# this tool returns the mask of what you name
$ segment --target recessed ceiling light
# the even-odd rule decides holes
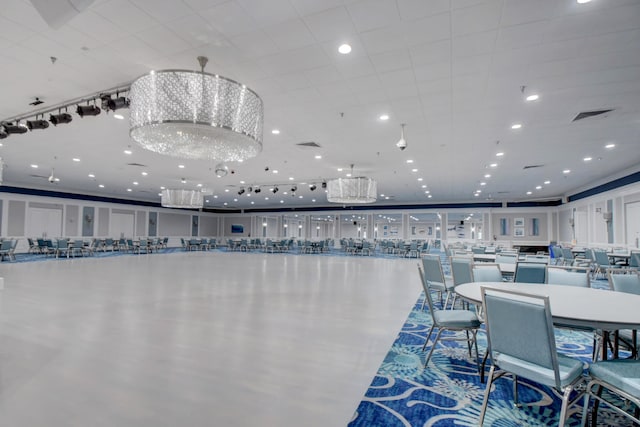
[[[218,198],[218,195],[215,195],[213,196],[215,200],[216,199]]]
[[[430,194],[430,192],[431,191],[427,190],[426,189],[425,194]]]
[[[185,165],[180,164],[180,165],[177,166],[182,169],[183,168],[185,168]]]
[[[292,181],[294,180],[294,177],[289,177],[288,179]]]
[[[255,202],[253,201],[251,201],[252,206]]]
[[[551,181],[547,180],[543,182],[545,183],[543,184],[547,185],[551,183]]]
[[[525,98],[527,102],[528,101],[535,101],[539,99],[539,95],[537,94],[532,94],[530,95],[529,95]]]
[[[491,164],[490,165],[491,168],[495,168],[499,165],[497,163],[493,163]]]
[[[268,200],[269,200],[269,197],[266,197],[263,199]]]
[[[610,149],[615,148],[616,145],[614,143],[610,143],[610,144],[605,145],[605,148]]]
[[[284,203],[284,200],[280,200],[280,203]]]
[[[226,206],[229,204],[226,202],[225,201],[223,205]]]
[[[563,174],[568,174],[572,171],[569,169],[565,169],[564,171],[563,169]]]
[[[500,152],[496,153],[497,158],[498,157],[500,157],[504,156],[504,152]]]
[[[274,129],[270,132],[275,135],[276,135],[280,134],[280,130],[278,129]]]
[[[346,177],[350,177],[353,175],[351,173],[347,173],[346,176]]]
[[[320,155],[315,155],[315,159],[322,159],[322,156]]]
[[[99,184],[99,188],[104,188],[105,186],[103,184]]]
[[[342,54],[349,54],[352,50],[351,46],[350,45],[345,43],[345,44],[340,45],[338,49],[338,52]]]
[[[236,198],[234,198],[233,201],[236,202],[239,200]]]
[[[424,184],[420,187],[425,188],[427,188],[427,186],[428,185]]]
[[[511,126],[511,129],[515,129],[513,130],[520,129],[522,126],[522,124],[516,123]]]
[[[132,189],[129,188],[125,191],[129,192],[132,192]]]
[[[37,164],[31,164],[31,166],[30,164],[31,168],[36,168],[37,170],[38,166]]]
[[[131,155],[132,153],[132,151],[130,150],[124,150],[124,154]]]
[[[301,199],[304,197],[301,195],[299,195],[299,198]]]
[[[482,186],[485,186],[486,184],[486,182],[480,182],[481,187]]]
[[[246,181],[242,180],[241,179],[240,184],[245,184],[245,182]]]
[[[423,182],[423,178],[418,178],[417,180],[421,182],[422,180]]]
[[[163,190],[166,188],[163,186],[161,186],[160,189]]]
[[[489,178],[492,176],[489,174],[485,174],[484,176],[485,178]]]
[[[78,158],[73,158],[72,160],[75,162],[80,162],[80,159]]]
[[[533,193],[531,191],[527,191],[526,193],[527,195],[531,195]]]
[[[416,168],[412,169],[411,171],[415,173],[416,172],[418,172],[418,169]]]
[[[287,191],[283,191],[283,194],[286,195],[288,194]]]
[[[385,121],[389,119],[389,116],[387,114],[383,114],[379,116],[379,119],[383,121]]]
[[[537,190],[543,189],[541,188],[543,187],[539,185],[535,187]]]
[[[182,179],[181,182],[182,184],[186,184],[187,181],[184,179]]]
[[[277,174],[278,172],[278,170],[273,170],[272,172],[273,174]]]
[[[95,175],[93,174],[88,174],[88,177],[93,178],[95,178]]]
[[[208,203],[211,201],[208,199],[206,199],[205,202]]]
[[[337,168],[338,173],[339,172],[342,172],[343,170],[343,168]]]
[[[230,191],[227,187],[227,189],[225,189],[225,192],[229,192]]]
[[[432,195],[430,194],[426,197],[431,198],[432,198]]]
[[[586,157],[582,159],[584,160],[582,161],[588,162],[592,160],[592,158],[590,157]]]
[[[389,200],[389,198],[391,197],[387,196],[386,195],[385,200]]]
[[[148,172],[144,171],[142,172],[141,173],[142,176],[147,176],[148,174]]]
[[[123,118],[125,117],[119,114],[114,114],[114,116],[112,116],[116,119],[121,120],[125,119]]]
[[[590,2],[592,0],[576,0],[578,4],[585,4]]]
[[[409,160],[406,160],[406,163],[410,164],[414,162],[415,161],[411,159],[407,159]]]
[[[478,197],[479,195],[479,193],[474,193],[474,197]]]
[[[196,185],[198,186],[196,187],[201,187],[204,185],[200,183]]]
[[[313,201],[315,204],[316,200],[317,199],[312,199],[312,203]]]

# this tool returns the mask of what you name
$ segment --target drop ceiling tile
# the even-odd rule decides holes
[[[51,29],[35,8],[30,1],[16,0],[3,0],[0,12],[0,16],[13,17],[13,21],[30,30],[40,32]],[[19,20],[15,18],[19,16]]]
[[[407,68],[412,66],[411,58],[407,49],[401,49],[399,50],[386,52],[381,54],[371,55],[370,58],[377,72],[381,73]]]
[[[223,35],[204,19],[200,15],[192,14],[167,23],[166,26],[184,40],[188,42],[191,46],[196,47],[209,44],[215,44],[223,42],[225,39]]]
[[[338,69],[332,64],[328,65],[306,70],[304,72],[307,77],[312,84],[317,85],[326,84],[334,82],[343,78]]]
[[[182,0],[165,1],[149,0],[130,0],[134,5],[152,17],[159,22],[163,22],[172,21],[176,19],[193,13],[191,8]]]
[[[452,69],[453,77],[459,76],[470,75],[480,76],[485,80],[492,66],[492,55],[477,55],[477,56],[461,58],[454,60]]]
[[[418,20],[405,23],[402,24],[402,30],[406,44],[410,46],[419,45],[440,40],[449,39],[451,35],[450,13],[444,13],[423,18]]]
[[[376,91],[380,90],[382,86],[379,78],[375,75],[368,76],[357,78],[347,80],[346,82],[352,92],[354,93],[370,91]]]
[[[200,11],[208,9],[212,7],[229,1],[230,0],[181,0],[186,4],[194,11]]]
[[[168,55],[186,50],[191,49],[191,45],[183,40],[165,26],[159,25],[158,26],[147,29],[135,34],[135,36],[157,51],[163,54]]]
[[[104,18],[108,20],[119,28],[118,33],[122,36],[157,25],[158,22],[148,14],[137,7],[127,0],[112,0],[107,3],[93,7],[91,11],[96,13]],[[80,14],[72,22],[83,19],[85,13]]]
[[[265,31],[271,38],[278,47],[282,50],[287,50],[296,49],[316,43],[315,39],[305,24],[301,19],[293,19],[274,26],[266,27]]]
[[[253,31],[258,26],[251,16],[235,1],[231,1],[213,7],[200,12],[200,14],[210,25],[227,38],[233,37],[245,33]]]
[[[409,50],[413,65],[420,65],[442,62],[451,60],[451,39],[443,40],[431,43],[427,43],[410,47]]]
[[[463,35],[489,31],[498,28],[500,21],[500,9],[503,2],[496,0],[480,3],[479,5],[453,11],[452,20],[452,26],[453,36],[456,37]]]
[[[378,74],[380,80],[385,87],[390,88],[405,85],[416,81],[414,75],[412,68],[405,68],[407,69],[398,70],[390,72]]]
[[[414,71],[415,77],[417,82],[439,80],[447,78],[451,76],[452,69],[452,65],[450,61],[436,63],[419,65],[414,67]]]
[[[504,27],[500,28],[496,42],[496,50],[503,50],[520,49],[540,44],[548,26],[548,22],[533,22],[535,23],[522,24],[509,27]]]
[[[370,75],[375,73],[375,70],[369,58],[365,57],[354,57],[352,58],[344,58],[344,60],[335,62],[335,65],[343,77],[348,79],[354,77]]]
[[[558,0],[540,0],[533,2],[526,0],[511,0],[504,3],[504,7],[502,13],[501,26],[509,26],[547,20],[553,17],[558,5]]]
[[[81,53],[80,49],[75,50],[71,49],[38,34],[36,34],[31,37],[17,44],[23,48],[41,55],[45,58],[55,57],[61,59],[72,57]]]
[[[297,12],[288,0],[271,0],[267,1],[261,0],[238,0],[238,1],[260,27],[270,26],[293,19],[298,17]]]
[[[404,46],[404,34],[403,29],[404,25],[393,25],[359,34],[367,53],[371,55],[397,49],[399,46]]]
[[[280,51],[278,48],[268,35],[262,30],[258,30],[235,37],[230,40],[233,45],[238,49],[242,56],[248,59],[274,54]]]
[[[153,58],[157,57],[161,55],[161,51],[155,49],[143,42],[142,40],[135,36],[129,36],[110,43],[110,45],[114,50],[118,52],[118,56],[127,60],[133,63],[140,63]]]
[[[4,18],[0,16],[0,37],[9,41],[14,42],[18,42],[27,39],[33,35],[32,31],[19,24],[12,21]]]
[[[402,20],[410,21],[428,16],[450,11],[450,0],[432,0],[428,1],[420,0],[398,0],[397,2]]]
[[[103,43],[108,43],[123,37],[128,34],[127,32],[110,20],[90,10],[84,12],[71,21],[68,25],[73,28]],[[138,29],[135,25],[134,28]]]
[[[497,31],[490,31],[482,33],[477,33],[470,35],[457,37],[453,39],[453,53],[454,59],[461,57],[492,53],[495,47],[497,36]]]
[[[399,23],[400,19],[399,12],[395,0],[363,0],[348,4],[347,8],[358,31],[362,32],[382,28]]]
[[[322,42],[330,40],[339,39],[343,37],[355,34],[356,30],[347,11],[344,7],[338,7],[303,17],[304,21],[316,40]]]
[[[316,13],[343,5],[343,0],[324,0],[320,1],[314,0],[290,0],[291,3],[301,16],[304,16]]]

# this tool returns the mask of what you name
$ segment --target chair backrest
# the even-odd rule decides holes
[[[553,325],[548,296],[537,296],[511,291],[483,288],[482,293],[487,337],[492,361],[500,360],[494,355],[509,356],[554,371],[556,388],[561,389],[560,378]]]
[[[546,268],[545,264],[535,263],[519,262],[516,267],[514,278],[514,282],[527,283],[536,283],[541,284],[545,283],[546,275]]]
[[[595,262],[600,266],[610,266],[609,258],[608,257],[607,253],[603,250],[594,249],[592,252],[595,258]]]
[[[524,261],[530,263],[535,263],[548,264],[549,262],[549,256],[545,255],[525,255],[525,257]]]
[[[553,285],[561,285],[581,287],[590,287],[590,277],[588,269],[582,269],[582,271],[573,271],[570,269],[553,266],[547,266],[546,277],[546,283]]]
[[[444,274],[442,269],[441,260],[439,255],[425,255],[422,259],[423,266],[424,270],[424,276],[427,282],[437,284],[444,286],[445,284],[445,279]]]
[[[636,268],[640,268],[640,252],[631,252],[630,254],[629,263],[629,267]]]
[[[473,278],[472,267],[473,263],[471,258],[456,257],[452,257],[450,260],[451,272],[453,280],[454,285],[457,285],[465,283],[473,282]]]
[[[640,295],[640,276],[634,273],[632,274],[609,274],[609,279],[612,286],[613,290],[619,292],[623,292]]]
[[[437,326],[437,320],[435,314],[436,309],[433,303],[430,292],[430,288],[427,280],[426,280],[424,272],[419,263],[418,265],[418,269],[424,293],[425,293],[425,300],[428,306],[429,312],[432,318],[433,324]]]
[[[495,259],[496,263],[501,264],[508,264],[506,263],[514,264],[516,263],[518,259],[518,255],[516,254],[510,253],[512,254],[498,253],[500,254],[496,254],[496,258]]]
[[[473,265],[472,271],[473,275],[473,282],[502,282],[502,274],[500,270],[499,265],[495,264],[485,263],[478,263]]]
[[[4,251],[8,251],[11,248],[12,244],[11,240],[4,240],[1,242],[0,249],[0,250]]]
[[[485,254],[485,248],[483,247],[473,247],[472,249],[472,253],[475,254]]]
[[[562,256],[565,261],[570,260],[570,261],[574,260],[574,257],[572,252],[570,248],[561,248],[562,252]]]

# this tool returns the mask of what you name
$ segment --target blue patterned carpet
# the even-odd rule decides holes
[[[430,314],[421,310],[422,296],[415,305],[349,423],[350,427],[363,426],[476,426],[486,385],[481,383],[475,360],[469,356],[465,342],[447,341],[439,343],[427,368],[423,369],[426,352],[422,352],[426,334],[432,322]],[[520,408],[513,407],[512,382],[509,378],[496,380],[494,390],[491,394],[484,426],[540,426],[557,425],[561,399],[555,390],[522,380],[518,389],[520,402],[531,404]],[[556,336],[558,351],[588,363],[591,359],[593,334],[585,332],[557,329]],[[598,416],[599,426],[633,425],[615,414],[601,409]],[[574,408],[566,425],[573,426],[580,425],[581,419],[580,408]],[[481,358],[486,347],[486,335],[482,332],[477,335]]]

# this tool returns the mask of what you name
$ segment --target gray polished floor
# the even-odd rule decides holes
[[[415,260],[258,254],[177,253],[0,265],[0,276],[5,277],[5,287],[0,292],[0,426],[48,427],[153,426],[342,426],[347,423],[420,292]]]

